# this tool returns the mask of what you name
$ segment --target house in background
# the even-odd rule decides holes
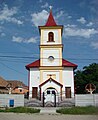
[[[6,80],[1,77],[0,78],[0,94],[4,94],[8,93],[8,89],[6,87],[8,83]]]
[[[52,10],[50,10],[50,13],[47,21],[45,25],[43,26],[39,26],[40,40],[40,59],[35,61],[30,64],[26,65],[26,69],[28,70],[29,78],[29,98],[36,98],[39,96],[41,100],[43,92],[45,96],[45,102],[52,101],[50,102],[54,102],[54,94],[56,94],[56,101],[58,102],[59,98],[61,100],[67,98],[73,98],[74,96],[75,91],[74,90],[74,71],[77,67],[77,65],[66,60],[62,58],[63,48],[62,40],[63,26],[61,25],[57,25],[52,14]]]
[[[28,92],[28,86],[26,86],[23,82],[15,80],[10,80],[8,81],[1,77],[0,78],[0,94],[9,94],[9,90],[10,90],[10,94],[22,94],[26,95]]]
[[[23,82],[15,80],[6,81],[8,82],[8,85],[10,85],[12,90],[12,94],[26,94],[28,92],[28,88]]]
[[[10,80],[11,81],[6,81],[4,78],[0,77],[0,107],[7,107],[5,106],[9,107],[13,107],[24,106],[24,98],[27,98],[28,88],[23,82],[15,80],[14,81]]]

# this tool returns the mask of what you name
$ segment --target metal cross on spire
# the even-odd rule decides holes
[[[52,10],[53,6],[49,5],[51,6],[49,6],[50,10]]]

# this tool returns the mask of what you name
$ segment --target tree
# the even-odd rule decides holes
[[[82,94],[86,93],[85,86],[90,83],[94,84],[96,87],[96,91],[94,92],[98,93],[98,64],[97,63],[93,63],[88,66],[83,67],[83,70],[79,70],[75,72],[75,81],[76,93],[78,94]]]

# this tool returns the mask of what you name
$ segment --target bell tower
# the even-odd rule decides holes
[[[61,25],[57,25],[52,14],[52,10],[50,10],[50,13],[46,23],[44,26],[39,26],[40,36],[40,68],[44,68],[42,67],[46,68],[47,66],[47,69],[51,69],[51,67],[54,67],[54,69],[61,67],[62,67],[62,51],[63,47],[62,42],[62,36],[63,26]]]

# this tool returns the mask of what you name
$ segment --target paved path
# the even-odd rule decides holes
[[[25,114],[21,113],[17,114],[15,113],[0,113],[0,120],[98,120],[98,114],[97,116],[95,115],[68,115],[54,114]]]
[[[40,111],[41,109],[40,113],[43,114],[41,113],[46,114],[48,113],[53,114],[57,114],[56,111],[56,109],[59,109],[55,107],[40,107]]]

